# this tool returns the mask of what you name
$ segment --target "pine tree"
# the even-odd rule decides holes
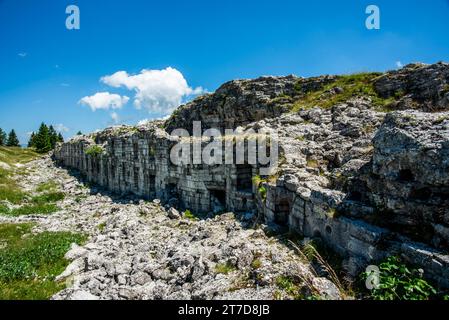
[[[7,137],[5,132],[0,128],[0,146],[4,146],[5,145],[7,141]]]
[[[27,146],[28,148],[32,148],[36,146],[35,145],[36,136],[34,132],[32,132]]]
[[[52,150],[53,149],[55,148],[58,138],[57,132],[56,131],[52,125],[50,125],[49,130],[49,137]]]
[[[12,129],[8,136],[7,145],[9,147],[19,147],[20,145],[20,143],[14,130],[15,129]]]
[[[57,139],[57,141],[63,143],[64,141],[64,139],[61,133],[59,133]]]
[[[49,152],[52,148],[51,143],[49,132],[49,128],[43,123],[42,123],[36,136],[35,141],[35,146],[36,150],[40,153],[45,153]]]
[[[82,135],[82,132],[80,131],[78,131],[76,135]]]

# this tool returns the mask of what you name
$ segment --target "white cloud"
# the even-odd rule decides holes
[[[130,99],[126,96],[121,96],[117,94],[112,94],[108,92],[99,92],[92,96],[87,96],[81,99],[78,103],[89,106],[93,111],[99,109],[106,109],[104,110],[113,109],[119,109],[123,107]]]
[[[112,119],[114,122],[114,123],[118,123],[120,119],[118,114],[116,112],[112,112],[110,115]]]
[[[396,63],[396,67],[398,68],[402,68],[403,66],[402,62],[401,61],[397,61]]]
[[[71,130],[62,124],[56,124],[55,126],[54,124],[54,129],[58,132],[60,133],[65,132],[69,132],[67,131]]]
[[[134,104],[137,109],[145,108],[149,111],[167,114],[180,105],[185,97],[201,94],[206,92],[202,87],[191,88],[184,77],[181,72],[173,68],[169,67],[162,70],[143,70],[138,74],[134,75],[130,75],[125,71],[120,71],[108,76],[102,77],[101,81],[106,84],[116,88],[123,87],[135,91]]]
[[[61,83],[60,85],[63,87],[70,87],[70,84],[66,83]]]
[[[28,54],[25,52],[20,52],[19,54],[18,52],[18,56],[22,58],[25,58]]]
[[[149,119],[143,119],[139,121],[138,121],[137,125],[140,126],[140,125],[144,125],[152,121],[159,120],[167,120],[170,116],[170,114],[166,115],[162,117],[160,117]]]
[[[151,121],[152,120],[147,119],[143,119],[139,121],[138,121],[137,125],[140,126],[145,125]]]

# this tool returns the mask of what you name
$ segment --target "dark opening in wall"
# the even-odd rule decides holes
[[[399,180],[403,182],[413,182],[415,179],[413,174],[411,170],[407,169],[404,169],[399,171]]]
[[[166,191],[169,199],[171,198],[178,197],[178,191],[177,184],[173,183],[169,183],[168,185],[167,183]]]
[[[224,190],[209,190],[212,197],[216,199],[222,207],[226,208],[226,191]]]
[[[362,200],[362,196],[361,192],[356,191],[352,191],[349,193],[348,200],[352,201],[356,201],[360,202]]]
[[[424,201],[426,201],[430,199],[432,195],[432,192],[430,188],[420,188],[422,189],[412,190],[409,197],[411,198],[409,199],[414,199]]]
[[[236,166],[237,176],[237,190],[240,191],[251,192],[252,190],[252,166],[248,165],[238,165]]]
[[[332,232],[332,228],[330,226],[326,226],[325,231],[326,229],[326,233],[331,234]]]
[[[283,199],[278,202],[275,206],[275,223],[279,224],[280,225],[286,225],[288,224],[288,220],[290,213],[291,208],[290,203],[288,200]]]

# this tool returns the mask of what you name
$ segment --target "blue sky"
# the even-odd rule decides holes
[[[177,97],[184,101],[192,98],[195,93],[214,90],[223,83],[232,79],[257,77],[263,75],[281,75],[294,74],[302,76],[396,69],[398,61],[403,64],[416,61],[430,63],[449,60],[449,0],[425,0],[321,1],[278,0],[274,1],[255,0],[215,1],[211,0],[171,1],[129,0],[125,1],[87,0],[0,0],[0,127],[7,131],[15,127],[22,142],[26,142],[28,132],[37,129],[41,121],[58,125],[67,139],[78,131],[89,132],[118,123],[134,124],[142,119],[162,116],[172,108],[173,100],[166,100],[164,94],[170,95],[158,81],[161,76],[169,82],[175,77],[182,90]],[[82,98],[94,96],[97,92],[109,92],[107,99],[119,97],[119,104],[105,106],[100,110],[79,102]],[[381,30],[367,30],[365,26],[365,8],[370,4],[378,5],[381,11]],[[66,6],[74,4],[80,8],[81,30],[69,30],[65,28]],[[173,72],[149,71],[144,74],[142,70],[165,70],[169,67]],[[126,71],[120,78],[117,71]],[[152,89],[157,91],[156,97],[152,96]],[[106,80],[101,78],[116,74]],[[148,85],[149,80],[157,83]]]

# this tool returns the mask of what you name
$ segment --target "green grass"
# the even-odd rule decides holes
[[[293,106],[292,111],[295,112],[302,110],[310,109],[316,107],[327,109],[333,106],[347,101],[352,98],[364,96],[371,98],[374,106],[380,111],[389,111],[388,105],[395,101],[394,97],[385,99],[379,96],[375,90],[374,85],[374,80],[380,76],[380,73],[361,73],[357,74],[339,76],[335,81],[324,86],[319,90],[309,92],[303,95]],[[343,89],[342,92],[332,95],[326,93],[335,87],[339,87]],[[398,96],[400,92],[395,95]]]
[[[276,285],[290,296],[294,297],[296,299],[300,299],[302,298],[300,294],[300,287],[292,278],[284,276],[280,276],[276,278]]]
[[[9,209],[4,206],[0,206],[0,214],[15,217],[29,215],[43,215],[50,214],[56,212],[60,210],[60,208],[54,204],[50,203],[42,203],[40,204],[36,204],[24,205],[17,208]]]
[[[48,181],[50,182],[46,182],[39,184],[37,188],[36,189],[37,192],[52,192],[58,189],[58,185],[53,181]]]
[[[221,263],[216,265],[215,268],[216,273],[223,274],[228,274],[236,270],[236,267],[231,264],[228,262],[226,263]]]
[[[0,146],[0,161],[9,164],[7,165],[24,164],[33,160],[37,159],[40,155],[32,149],[13,147],[6,147]]]
[[[40,195],[34,196],[31,200],[32,203],[37,204],[41,204],[52,203],[63,200],[65,196],[65,194],[61,192],[48,192],[50,193],[45,193]]]
[[[262,265],[262,263],[260,259],[258,258],[257,258],[253,260],[251,264],[251,267],[254,269],[259,269]]]
[[[0,162],[5,163],[11,167],[11,169],[5,169],[0,167],[0,201],[8,201],[14,204],[19,204],[25,199],[27,195],[20,189],[15,181],[11,177],[17,170],[15,167],[16,164],[23,164],[38,158],[39,155],[34,151],[30,149],[26,149],[7,147],[0,147]]]
[[[62,272],[69,263],[64,258],[64,254],[68,251],[72,243],[82,244],[87,238],[83,235],[64,232],[45,232],[37,234],[30,234],[33,224],[0,224],[0,242],[2,246],[0,250],[0,299],[4,300],[17,299],[36,300],[47,299],[60,290],[64,288],[64,283],[55,283],[54,278]]]

